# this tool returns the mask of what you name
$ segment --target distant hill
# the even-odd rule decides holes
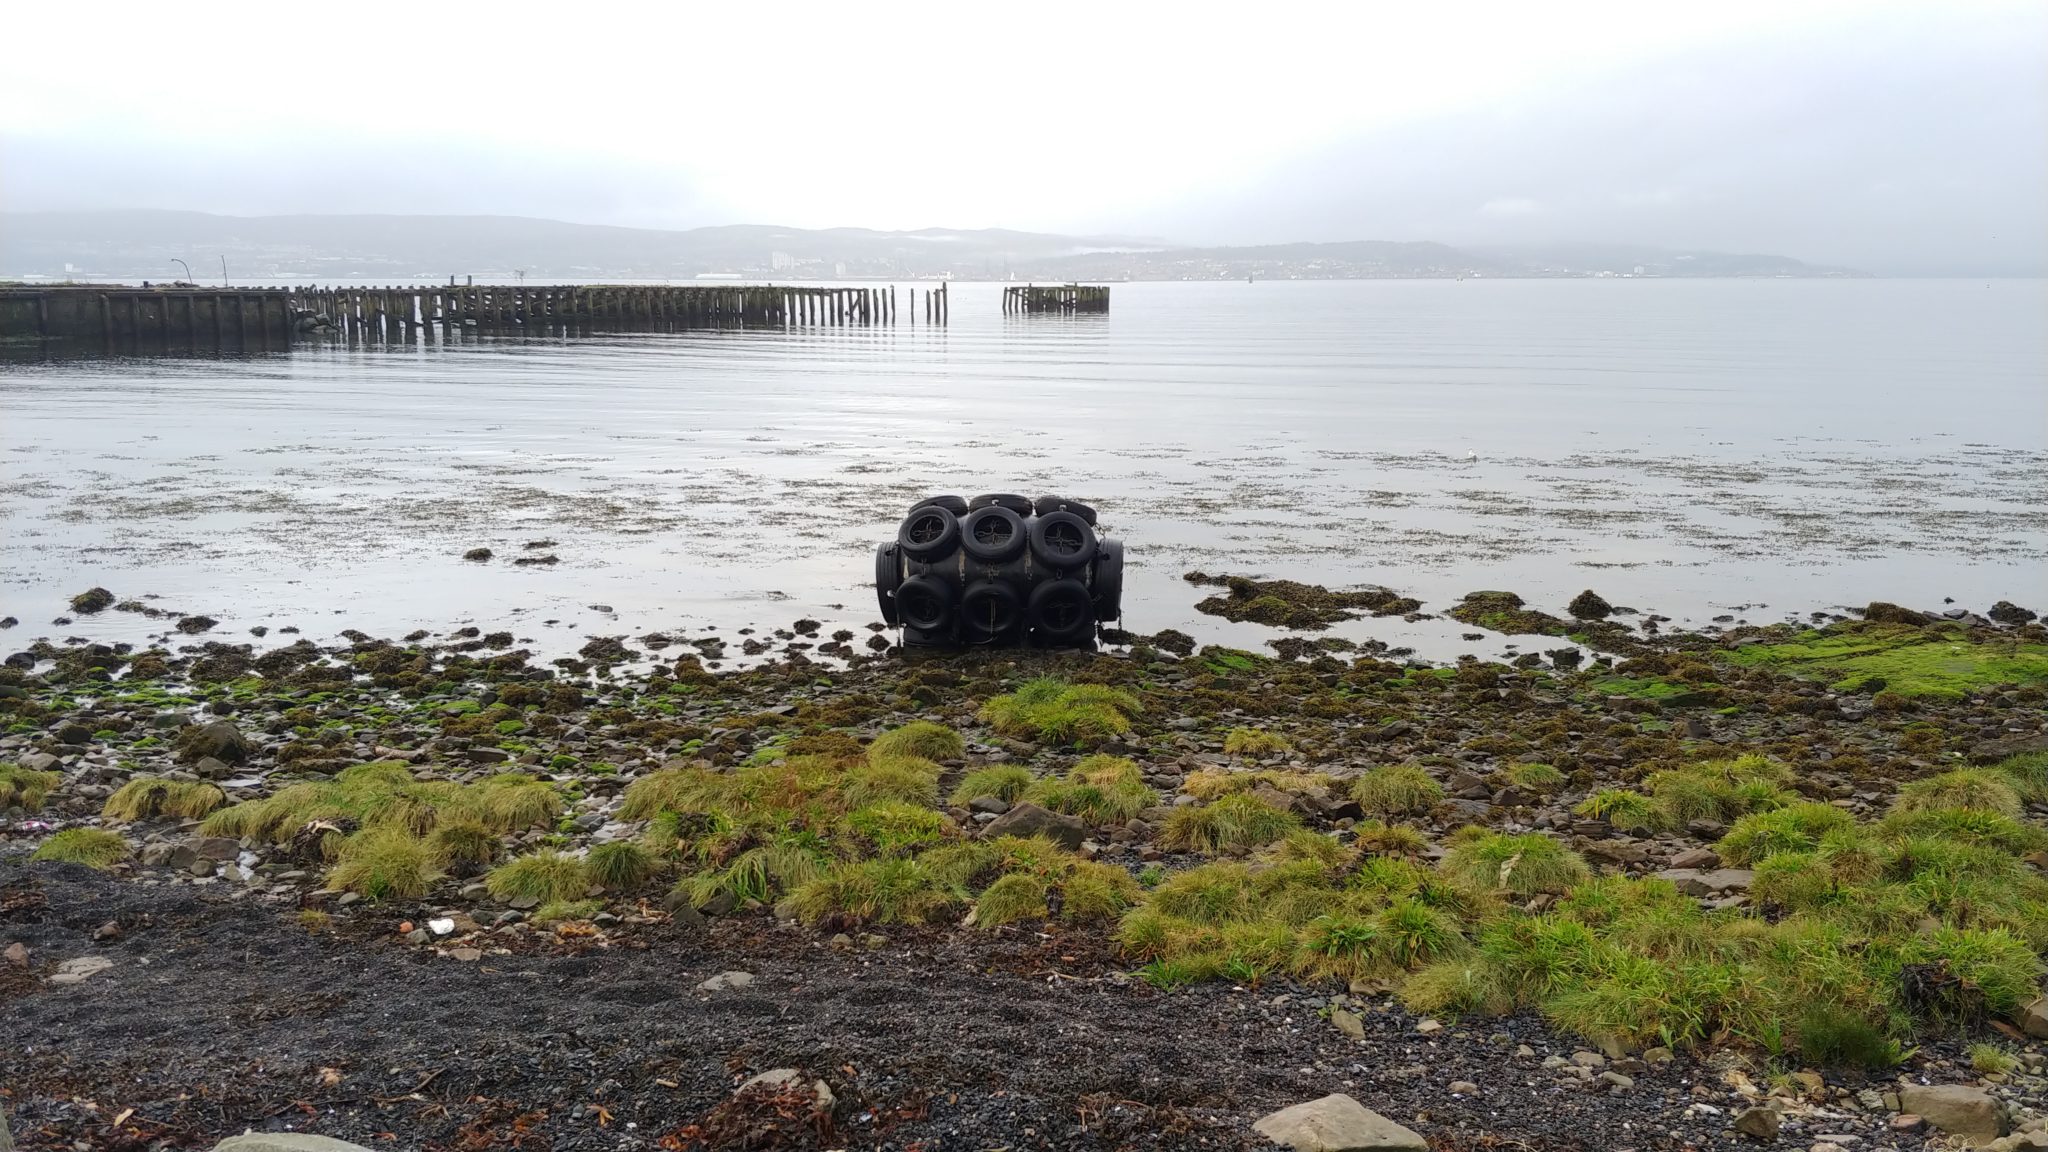
[[[295,277],[440,281],[451,275],[503,280],[522,270],[529,279],[571,281],[610,278],[684,279],[706,274],[788,279],[1017,278],[1047,280],[1435,277],[1462,275],[1524,276],[1631,275],[1692,276],[1817,276],[1854,274],[1775,256],[1670,251],[1610,245],[1459,249],[1432,242],[1369,241],[1193,248],[1145,238],[1071,236],[992,229],[889,232],[855,228],[813,230],[760,225],[736,225],[673,231],[576,224],[524,217],[348,215],[233,217],[190,212],[138,211],[0,214],[0,278],[65,275],[160,279],[180,275],[180,259],[202,280],[218,276],[222,256],[235,280]]]

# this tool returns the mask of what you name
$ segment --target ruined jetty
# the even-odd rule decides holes
[[[333,338],[374,342],[434,342],[472,333],[541,335],[738,328],[867,327],[894,325],[901,314],[896,286],[818,287],[772,285],[477,285],[220,288],[175,284],[162,286],[70,285],[0,287],[0,348],[15,356],[192,354],[246,354],[288,350],[296,340]],[[907,322],[916,324],[921,294],[924,323],[946,324],[949,296],[943,284],[936,289],[911,289]]]
[[[1004,290],[1002,311],[1006,314],[1055,314],[1106,313],[1109,309],[1109,287],[1096,285],[1067,284],[1048,286],[1029,285],[1008,287]]]

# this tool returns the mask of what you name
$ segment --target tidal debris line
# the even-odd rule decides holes
[[[1045,314],[1107,313],[1109,309],[1109,286],[1067,284],[1048,286],[1029,285],[1008,287],[1004,290],[1002,311],[1006,314]]]
[[[894,325],[901,314],[896,286],[818,287],[773,285],[494,285],[213,288],[185,285],[0,287],[0,348],[28,356],[257,353],[288,350],[295,339],[330,338],[384,342],[444,341],[465,332],[565,335],[582,332],[651,331],[734,328],[873,327]],[[943,285],[922,291],[925,324],[945,324],[949,314],[949,296]],[[908,323],[916,323],[920,291],[912,287]]]

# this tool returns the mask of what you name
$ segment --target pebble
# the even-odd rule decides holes
[[[696,986],[699,991],[716,992],[727,990],[741,990],[750,986],[755,978],[751,973],[740,970],[729,970],[706,979]]]
[[[64,961],[60,964],[56,973],[48,978],[51,985],[68,985],[81,983],[93,976],[116,966],[113,960],[98,956],[85,956]]]

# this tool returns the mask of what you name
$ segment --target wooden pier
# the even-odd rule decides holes
[[[259,353],[289,349],[294,335],[295,319],[288,291],[276,289],[230,288],[155,288],[54,286],[50,287],[0,287],[0,352],[11,356]]]
[[[1109,287],[1068,284],[1052,286],[1025,285],[1008,287],[1004,290],[1002,311],[1006,314],[1053,314],[1106,313],[1109,309]]]
[[[819,327],[893,326],[901,314],[897,287],[820,287],[722,284],[677,285],[495,285],[212,288],[187,285],[0,287],[0,351],[15,357],[60,355],[241,354],[286,351],[295,340],[334,339],[386,342],[446,341],[467,334],[573,335],[577,333]],[[911,288],[907,322],[945,325],[949,315],[949,297],[944,284],[934,289]]]

